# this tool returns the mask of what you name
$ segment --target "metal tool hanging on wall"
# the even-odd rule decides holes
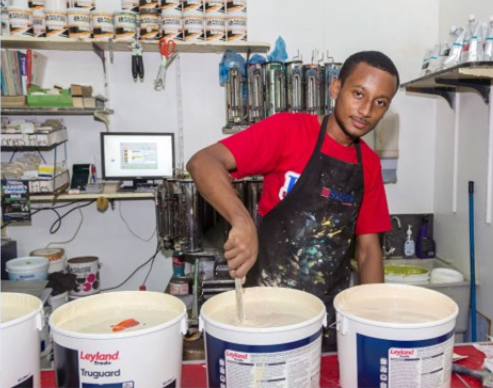
[[[247,88],[248,104],[247,108],[248,114],[248,123],[253,124],[261,120],[265,117],[264,96],[264,91],[265,87],[264,82],[264,77],[262,64],[258,63],[252,63],[247,65]]]
[[[138,78],[142,82],[144,78],[144,66],[142,54],[142,45],[140,41],[134,39],[131,45],[132,53],[132,73],[134,81],[137,81]]]
[[[168,68],[173,62],[177,55],[175,52],[176,48],[176,42],[171,39],[161,38],[158,43],[159,51],[161,55],[161,61],[158,72],[157,76],[154,82],[154,89],[159,91],[165,89],[166,79],[166,73]]]
[[[231,67],[228,71],[227,79],[225,84],[226,96],[226,106],[227,122],[225,128],[227,130],[234,131],[238,131],[245,128],[246,124],[245,120],[246,116],[245,111],[245,101],[244,96],[245,80],[240,69],[237,67]]]

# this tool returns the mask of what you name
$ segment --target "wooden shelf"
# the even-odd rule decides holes
[[[72,201],[95,200],[101,196],[105,197],[109,200],[119,200],[154,199],[155,197],[154,192],[133,192],[129,193],[103,193],[95,194],[91,193],[87,194],[86,193],[74,194],[63,194],[56,197],[56,198],[52,195],[30,195],[30,202],[53,202],[54,200],[68,202]]]
[[[1,37],[1,44],[2,48],[13,49],[25,49],[71,51],[93,51],[93,43],[105,51],[124,52],[131,52],[130,42],[102,42],[91,40],[81,40],[70,38],[43,38],[21,37]],[[177,46],[176,51],[182,53],[223,53],[228,49],[245,54],[249,51],[253,53],[267,53],[270,48],[269,43],[244,41],[236,42],[182,42],[176,41]],[[158,52],[158,41],[141,41],[144,52]]]
[[[88,109],[84,108],[64,107],[46,107],[42,108],[20,107],[2,107],[1,110],[2,115],[45,115],[50,116],[54,115],[73,116],[92,116],[97,113],[104,114],[112,114],[115,112],[110,109]]]
[[[468,62],[456,66],[433,73],[402,84],[400,88],[404,88],[409,92],[438,95],[446,99],[451,107],[454,105],[456,89],[462,87],[474,89],[480,93],[485,103],[489,104],[489,93],[493,78],[493,62]]]

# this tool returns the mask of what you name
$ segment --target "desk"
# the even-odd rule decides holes
[[[189,361],[183,363],[182,372],[182,388],[198,388],[207,386],[206,371],[206,367],[204,361]],[[339,376],[337,354],[324,354],[321,360],[321,377],[320,386],[324,388],[335,388],[340,387],[339,382]],[[456,363],[472,369],[481,369],[484,356],[484,354],[476,349],[471,345],[458,345],[453,349],[456,354],[469,356],[467,358]],[[463,375],[461,377],[467,386],[454,374],[452,374],[451,388],[465,388],[468,386],[472,388],[481,388],[482,386],[480,381],[474,378]],[[45,370],[41,372],[41,388],[54,388],[56,383],[55,374],[53,370]]]

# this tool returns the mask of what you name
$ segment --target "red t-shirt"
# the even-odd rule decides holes
[[[320,128],[317,116],[301,113],[296,114],[288,113],[281,113],[269,117],[241,132],[221,141],[232,153],[235,159],[237,168],[231,175],[237,179],[253,175],[264,175],[263,193],[259,205],[259,213],[263,216],[276,206],[292,187],[306,166],[314,150]],[[364,174],[364,195],[357,221],[356,230],[357,235],[383,232],[391,230],[391,226],[386,196],[383,184],[380,161],[378,156],[364,141],[360,141]],[[346,147],[334,141],[330,136],[326,135],[321,151],[337,159],[350,163],[357,163],[357,154],[354,146]]]

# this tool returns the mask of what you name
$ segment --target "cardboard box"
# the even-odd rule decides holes
[[[84,98],[82,97],[72,97],[73,105],[74,108],[84,108]]]
[[[91,97],[93,91],[92,86],[82,85],[72,84],[70,88],[72,97],[73,96],[87,97]]]
[[[18,96],[1,96],[1,106],[5,108],[14,107],[22,107],[26,106],[26,96],[24,95],[20,95]]]

